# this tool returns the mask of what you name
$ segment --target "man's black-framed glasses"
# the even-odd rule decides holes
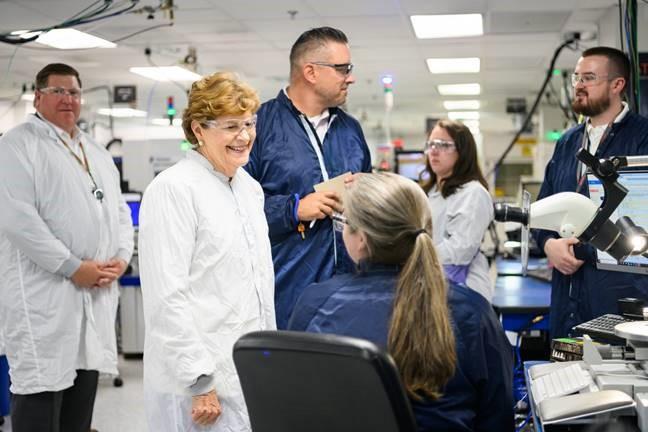
[[[311,62],[312,64],[334,68],[337,72],[343,75],[348,76],[352,71],[354,67],[353,63],[348,63],[336,64],[324,62]]]
[[[331,216],[331,218],[333,222],[333,226],[335,231],[342,232],[344,229],[344,225],[348,223],[347,218],[343,215],[340,213],[334,212]]]

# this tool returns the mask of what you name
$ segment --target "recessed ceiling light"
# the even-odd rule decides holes
[[[138,110],[130,108],[101,108],[97,111],[99,115],[109,116],[122,118],[141,117],[147,117],[147,111]]]
[[[479,120],[481,114],[477,111],[456,111],[454,112],[448,112],[448,117],[453,120]]]
[[[426,60],[429,71],[433,74],[464,73],[478,73],[480,70],[480,59],[476,57],[469,58],[429,58]]]
[[[160,66],[158,67],[130,67],[130,72],[158,81],[196,81],[202,78],[202,76],[187,69],[177,66]]]
[[[483,20],[481,14],[457,14],[453,15],[412,15],[410,18],[417,38],[421,39],[434,38],[448,38],[453,37],[476,36],[483,34]]]
[[[467,84],[456,84],[438,85],[437,88],[441,95],[477,95],[481,93],[481,89],[480,84],[476,83],[471,83]]]
[[[114,43],[107,40],[70,28],[58,29],[48,31],[40,35],[36,40],[38,43],[60,49],[74,49],[97,48],[113,48],[118,46]],[[27,37],[27,34],[21,34],[21,38]]]
[[[443,105],[446,110],[478,110],[480,107],[480,100],[450,100],[448,101],[443,101]]]

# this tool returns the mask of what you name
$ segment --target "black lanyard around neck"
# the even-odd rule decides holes
[[[580,191],[584,183],[587,176],[587,169],[585,169],[582,162],[579,159],[577,162],[577,170],[576,174],[577,182],[576,192]],[[580,147],[587,150],[589,152],[591,143],[588,132],[586,124],[584,129]],[[606,127],[599,141],[597,149],[598,150],[604,142],[609,134],[612,128],[614,121],[611,121]]]
[[[79,145],[83,159],[82,159],[75,153],[67,142],[63,138],[54,127],[53,127],[38,114],[35,114],[37,118],[47,124],[55,134],[58,139],[69,152],[88,175],[92,183],[92,188],[91,192],[96,199],[100,202],[102,202],[104,195],[103,191],[98,185],[91,171],[89,163],[82,143],[79,139]]]

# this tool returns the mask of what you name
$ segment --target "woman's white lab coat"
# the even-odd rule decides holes
[[[78,368],[117,374],[117,358],[114,326],[119,293],[116,281],[110,288],[83,289],[74,285],[70,278],[84,259],[106,260],[117,256],[129,262],[133,247],[133,231],[129,209],[121,194],[118,172],[109,153],[86,135],[79,131],[93,175],[104,192],[103,202],[99,203],[92,194],[88,175],[60,142],[52,125],[31,115],[27,122],[8,131],[0,140],[0,314],[4,323],[5,350],[10,366],[13,393],[22,394],[61,390],[72,386]]]
[[[242,391],[232,359],[232,348],[236,340],[249,331],[275,329],[274,300],[274,277],[262,189],[243,169],[239,169],[231,180],[215,170],[203,156],[191,149],[186,158],[157,176],[145,192],[140,214],[139,248],[140,270],[144,303],[145,325],[144,379],[146,412],[150,431],[250,431],[250,426]],[[222,406],[222,415],[213,426],[200,427],[191,421],[191,397],[212,390],[216,392]]]
[[[428,194],[433,222],[433,239],[442,264],[469,266],[465,285],[483,295],[490,303],[494,293],[494,286],[490,278],[488,261],[480,249],[481,244],[487,229],[494,217],[492,199],[488,191],[477,181],[469,181],[461,186],[455,193],[445,199],[435,185]]]

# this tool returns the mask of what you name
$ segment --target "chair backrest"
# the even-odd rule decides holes
[[[265,331],[246,334],[238,340],[234,347],[234,360],[240,379],[254,432],[416,432],[415,419],[397,370],[391,357],[372,343],[361,339],[331,335],[283,331]]]

